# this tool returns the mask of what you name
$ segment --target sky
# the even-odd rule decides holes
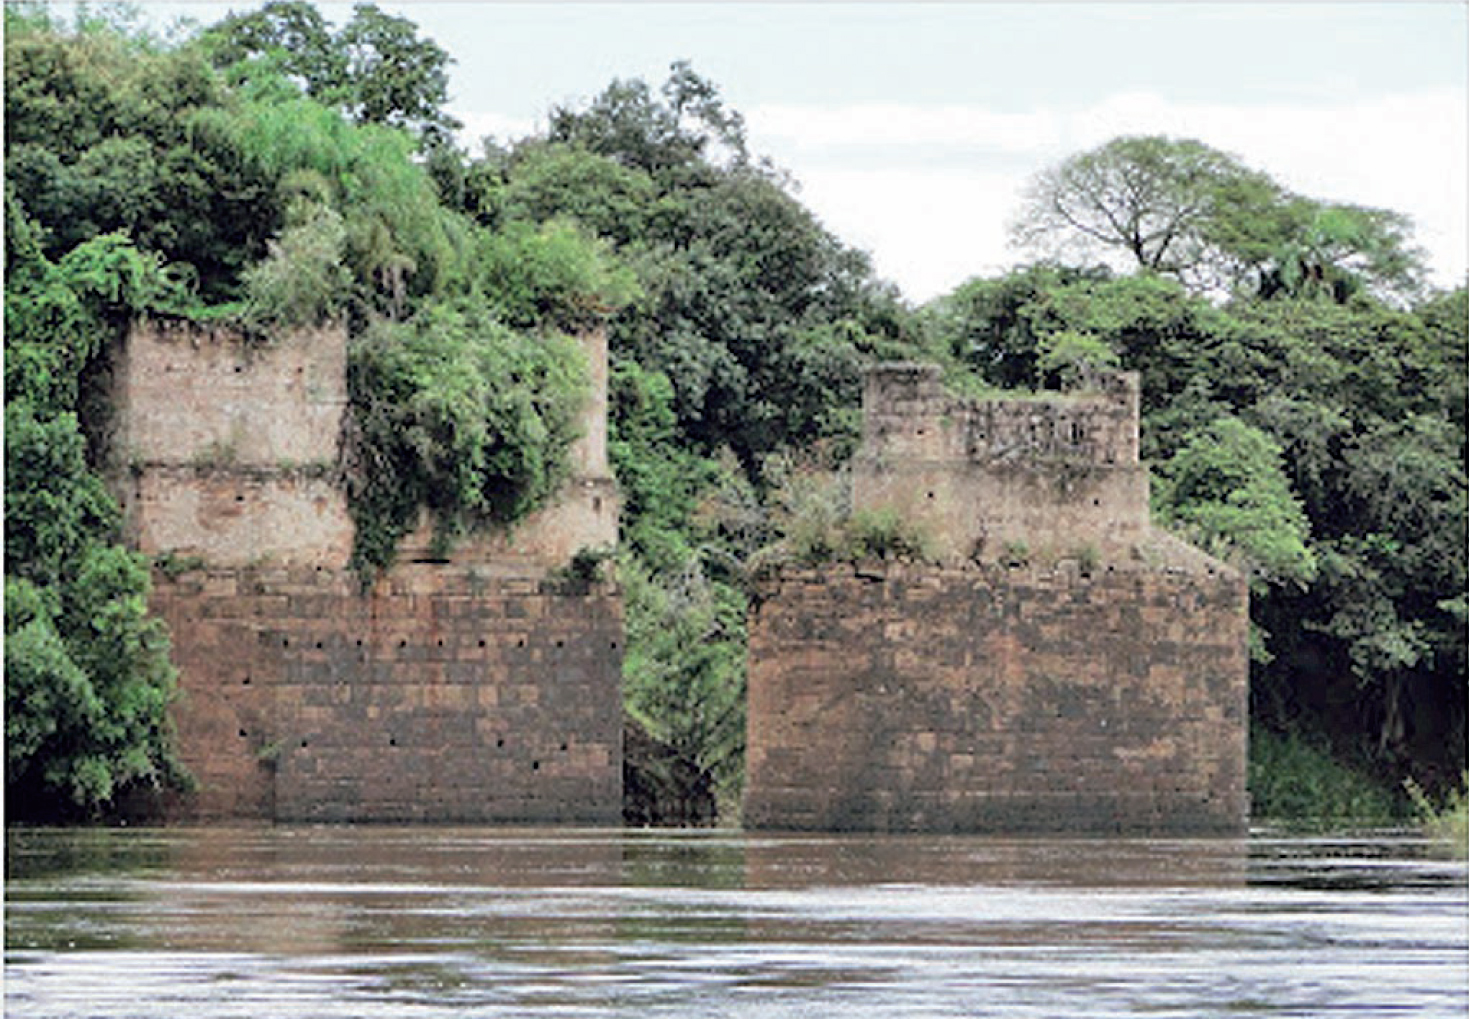
[[[1457,286],[1469,270],[1469,9],[1462,0],[1335,3],[672,3],[511,3],[378,0],[381,8],[407,17],[452,55],[450,110],[465,123],[467,144],[489,134],[506,143],[541,129],[552,106],[585,104],[615,79],[640,78],[657,88],[675,60],[687,59],[746,120],[750,148],[792,173],[803,201],[840,239],[869,252],[880,275],[898,284],[910,302],[921,303],[977,275],[995,275],[1027,258],[1007,244],[1007,224],[1018,211],[1026,183],[1046,167],[1126,133],[1198,138],[1310,197],[1388,208],[1411,216],[1437,285]],[[260,6],[247,3],[141,3],[145,15],[161,27],[183,14],[209,24],[227,12]],[[337,26],[351,17],[350,4],[317,4]]]

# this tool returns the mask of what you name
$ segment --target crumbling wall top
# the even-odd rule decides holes
[[[962,397],[947,390],[939,366],[894,361],[869,368],[865,379],[863,454],[869,456],[1001,464],[1065,462],[1123,466],[1138,464],[1139,379],[1136,373],[1116,372],[1101,374],[1089,389],[1031,394],[1001,394],[991,397]]]

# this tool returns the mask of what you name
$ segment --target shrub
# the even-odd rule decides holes
[[[1449,790],[1441,804],[1435,804],[1418,784],[1409,777],[1404,784],[1425,834],[1432,840],[1447,844],[1451,852],[1461,858],[1469,856],[1469,770],[1461,775],[1460,787]]]
[[[924,560],[932,558],[930,538],[922,529],[891,509],[859,510],[847,521],[842,535],[841,558],[855,561],[865,559],[897,559]]]
[[[1337,759],[1319,742],[1295,733],[1282,735],[1257,726],[1250,736],[1249,781],[1253,812],[1256,818],[1310,826],[1370,825],[1387,823],[1395,819],[1395,803],[1389,791]]]
[[[433,520],[436,541],[446,548],[456,536],[470,530],[515,523],[554,495],[569,469],[568,454],[588,390],[588,365],[577,341],[558,333],[517,332],[495,322],[479,304],[438,302],[427,305],[409,323],[376,322],[350,350],[348,382],[354,414],[348,473],[348,498],[358,530],[353,563],[366,580],[391,562],[397,541],[415,526],[424,508]]]

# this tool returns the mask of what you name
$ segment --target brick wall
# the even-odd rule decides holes
[[[346,333],[340,325],[290,331],[268,343],[248,340],[232,330],[162,320],[138,322],[114,358],[114,441],[119,455],[136,464],[178,463],[194,460],[265,467],[335,462],[341,417],[346,406]]]
[[[136,326],[113,358],[113,429],[110,437],[111,485],[123,508],[130,544],[144,553],[201,557],[216,565],[270,561],[280,564],[333,566],[345,563],[352,545],[352,523],[334,473],[345,403],[346,331],[333,327],[289,333],[269,344],[252,342],[232,331],[150,320]]]
[[[1167,562],[1102,564],[1088,570],[1075,561],[1014,569],[965,565],[877,564],[788,571],[769,583],[751,620],[745,825],[754,827],[832,830],[1216,832],[1240,830],[1247,814],[1245,783],[1247,670],[1245,583],[1238,575],[1160,537],[1152,549]]]
[[[575,551],[615,544],[620,500],[606,459],[606,340],[599,330],[582,338],[591,362],[593,391],[581,438],[572,451],[573,475],[560,499],[510,532],[467,541],[446,563],[430,548],[426,530],[402,543],[398,564],[367,593],[347,568],[354,530],[335,471],[345,405],[346,334],[339,327],[295,332],[260,345],[226,330],[152,321],[137,326],[113,358],[112,486],[123,504],[132,545],[159,558],[151,606],[170,625],[181,693],[173,711],[182,758],[199,782],[198,791],[155,806],[174,817],[326,820],[616,822],[621,813],[621,593],[609,582],[574,588],[555,579]]]
[[[417,565],[399,568],[373,592],[359,594],[353,574],[319,568],[209,569],[156,579],[152,606],[171,625],[183,693],[173,712],[185,758],[200,784],[198,792],[172,802],[169,814],[191,818],[251,817],[300,820],[616,822],[621,812],[620,599],[615,588],[599,583],[579,592],[545,579],[483,577],[470,567]]]
[[[1047,394],[1033,398],[964,399],[948,393],[936,366],[900,363],[876,366],[865,375],[863,438],[853,462],[854,501],[860,508],[889,508],[925,528],[937,552],[946,557],[994,558],[1006,544],[1060,552],[1127,548],[1148,532],[1148,475],[1138,456],[1138,376],[1128,372],[1104,376],[1097,392]]]

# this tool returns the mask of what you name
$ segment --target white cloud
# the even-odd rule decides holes
[[[836,107],[805,105],[766,106],[754,108],[746,118],[751,130],[763,136],[783,138],[803,149],[858,145],[923,145],[928,146],[985,145],[1004,152],[1029,152],[1054,145],[1059,137],[1061,118],[1051,113],[1004,113],[976,107],[952,105],[925,106],[885,103],[875,103]]]
[[[872,254],[880,275],[897,283],[912,301],[924,302],[975,275],[999,273],[1019,258],[1006,244],[1006,222],[1015,214],[1024,182],[1047,165],[1123,134],[1160,134],[1195,138],[1232,154],[1305,195],[1392,209],[1411,215],[1439,285],[1456,285],[1469,269],[1469,104],[1463,89],[1439,89],[1336,104],[1259,105],[1179,102],[1148,92],[1115,93],[1081,109],[1004,112],[980,106],[877,103],[842,105],[765,105],[746,112],[752,148],[790,170],[801,185],[801,198],[835,234]],[[511,142],[544,127],[529,118],[459,111],[472,151],[485,135]]]
[[[920,303],[949,290],[973,276],[1000,273],[1013,259],[1001,228],[1015,206],[1023,176],[919,168],[874,170],[823,168],[801,174],[803,202],[839,237],[871,254],[879,276],[897,283],[909,300]]]
[[[1393,209],[1412,216],[1439,285],[1461,283],[1469,266],[1469,106],[1463,89],[1442,89],[1336,104],[1246,105],[1183,103],[1145,92],[1119,93],[1080,110],[1003,113],[977,106],[873,104],[828,107],[795,105],[757,107],[748,113],[752,145],[792,171],[803,184],[802,198],[836,234],[871,252],[880,271],[915,301],[924,301],[972,275],[992,272],[1015,259],[1005,247],[1004,224],[1014,214],[1023,182],[1044,166],[1123,134],[1161,134],[1196,138],[1234,155],[1305,195]]]
[[[451,114],[461,121],[464,126],[459,133],[459,143],[472,153],[478,153],[482,139],[493,138],[502,144],[519,140],[538,132],[543,127],[531,118],[508,116],[493,112],[486,112],[451,110]]]

